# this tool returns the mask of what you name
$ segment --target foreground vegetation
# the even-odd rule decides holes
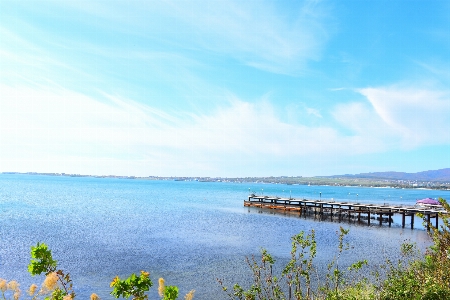
[[[314,231],[306,235],[302,232],[292,238],[291,259],[278,275],[274,273],[274,259],[266,250],[262,250],[260,261],[253,258],[246,260],[253,273],[253,284],[247,289],[236,283],[231,289],[218,280],[229,299],[240,299],[244,300],[263,299],[328,299],[332,300],[345,299],[397,299],[401,300],[420,299],[450,299],[450,230],[449,221],[450,207],[444,199],[439,199],[446,212],[439,215],[443,224],[438,228],[433,228],[430,234],[433,240],[433,245],[423,254],[418,251],[413,244],[405,243],[401,245],[402,258],[395,262],[387,260],[385,265],[375,268],[369,268],[367,260],[356,261],[346,268],[340,267],[339,260],[344,251],[351,251],[345,240],[348,230],[340,228],[337,253],[328,265],[326,274],[318,275],[313,263],[316,254],[316,244]]]
[[[430,234],[434,244],[423,254],[418,251],[413,244],[406,243],[401,245],[402,258],[395,262],[387,260],[386,264],[377,269],[369,268],[367,260],[357,261],[345,268],[341,266],[339,260],[344,251],[353,251],[345,241],[348,230],[340,228],[336,254],[327,266],[326,274],[319,275],[313,264],[317,249],[314,230],[307,234],[302,232],[292,237],[291,258],[278,275],[275,269],[275,259],[263,248],[260,259],[248,258],[247,262],[252,272],[252,283],[248,288],[236,283],[231,289],[222,280],[218,279],[226,297],[230,299],[248,300],[265,299],[328,299],[332,300],[345,299],[450,299],[450,227],[449,221],[450,207],[445,200],[439,199],[447,212],[441,214],[442,225],[438,228],[433,228]],[[22,294],[19,283],[13,280],[9,281],[0,278],[1,300],[21,298],[67,300],[77,297],[69,274],[57,268],[57,261],[53,259],[51,251],[45,244],[39,243],[31,248],[31,259],[28,270],[31,275],[45,274],[45,280],[40,287],[34,284],[30,286],[26,294]],[[138,275],[134,274],[125,279],[120,279],[117,275],[111,282],[111,295],[117,298],[131,298],[137,300],[148,299],[148,291],[153,285],[148,272],[142,271]],[[166,286],[164,280],[160,277],[158,292],[161,299],[168,300],[178,299],[179,289],[175,286]],[[194,289],[183,298],[187,300],[193,299]],[[100,299],[96,294],[91,294],[91,300]]]

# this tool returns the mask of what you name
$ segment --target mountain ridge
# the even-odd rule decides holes
[[[415,173],[398,172],[394,171],[380,172],[374,172],[354,174],[349,174],[328,176],[326,177],[337,178],[359,178],[374,179],[397,180],[417,181],[440,182],[450,182],[450,168],[446,168],[442,169],[423,171]]]

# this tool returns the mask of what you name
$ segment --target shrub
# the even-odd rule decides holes
[[[359,273],[367,264],[366,260],[356,262],[346,269],[342,269],[339,265],[339,260],[342,253],[349,249],[348,244],[344,242],[344,238],[348,234],[348,230],[340,228],[337,254],[328,265],[325,282],[312,285],[312,279],[317,271],[313,268],[313,261],[317,252],[314,230],[306,235],[302,232],[292,238],[291,259],[284,268],[280,276],[276,276],[273,270],[274,260],[264,248],[261,252],[261,260],[259,264],[254,257],[246,260],[253,274],[253,284],[246,290],[240,284],[235,284],[231,290],[225,286],[222,280],[218,280],[229,299],[249,300],[258,299],[378,299],[386,300],[391,299],[450,299],[450,206],[444,199],[439,198],[444,210],[438,214],[443,223],[439,228],[435,228],[428,224],[432,229],[430,234],[434,244],[423,254],[419,252],[413,244],[403,243],[400,247],[402,258],[396,263],[387,260],[385,265],[379,266],[383,273],[375,272],[372,282]]]
[[[439,199],[444,209],[443,213],[438,213],[443,223],[439,228],[435,228],[429,224],[432,230],[430,234],[433,240],[433,244],[427,251],[424,257],[412,259],[407,265],[399,263],[395,266],[391,265],[387,278],[382,284],[380,296],[381,299],[450,299],[450,256],[448,252],[450,248],[450,234],[449,219],[450,207],[444,199]],[[406,249],[406,254],[411,249]]]
[[[28,270],[32,276],[36,275],[45,274],[46,277],[40,289],[36,284],[32,284],[27,293],[33,300],[42,298],[48,300],[67,300],[74,299],[76,295],[73,289],[72,281],[69,274],[57,268],[57,261],[53,259],[51,251],[45,243],[37,243],[37,245],[31,247],[31,258]],[[141,271],[140,275],[132,274],[126,279],[122,280],[117,275],[110,284],[113,289],[111,295],[117,298],[123,297],[138,300],[148,299],[147,292],[153,284],[151,280],[148,272]],[[18,283],[13,280],[8,282],[4,279],[0,278],[0,285],[1,299],[5,300],[10,299],[18,300],[22,294]],[[178,298],[178,287],[174,286],[169,286],[165,287],[163,283],[161,290],[161,296],[163,300],[174,300]],[[191,290],[185,297],[186,300],[192,300],[195,291]],[[91,300],[99,300],[98,294],[93,293],[90,297]],[[160,282],[165,283],[161,277]]]
[[[259,264],[254,257],[246,260],[252,272],[253,276],[253,283],[247,291],[240,284],[235,284],[231,290],[224,285],[223,281],[218,279],[219,283],[229,299],[249,300],[260,299],[353,299],[370,299],[371,291],[374,290],[365,277],[361,277],[351,276],[351,273],[358,273],[367,263],[367,261],[359,261],[355,263],[346,270],[341,269],[339,265],[339,259],[343,251],[349,250],[348,243],[344,243],[344,239],[348,231],[341,227],[338,233],[339,241],[337,254],[328,265],[327,272],[324,283],[321,283],[319,279],[315,285],[311,282],[313,278],[319,278],[313,264],[317,249],[314,229],[308,234],[302,232],[292,237],[291,254],[291,258],[279,276],[275,275],[273,269],[275,261],[271,255],[263,248],[261,252],[261,261]],[[365,297],[369,290],[369,295]]]

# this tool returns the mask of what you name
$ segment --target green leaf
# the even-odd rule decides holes
[[[174,300],[178,298],[178,291],[179,293],[178,287],[174,286],[166,286],[164,290],[164,300]]]
[[[53,260],[51,250],[49,250],[46,244],[42,243],[43,244],[37,243],[37,245],[31,248],[31,256],[32,258],[28,266],[28,270],[31,275],[38,275],[43,273],[48,274],[56,270],[57,261]]]

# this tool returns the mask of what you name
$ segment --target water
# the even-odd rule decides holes
[[[416,242],[423,249],[430,243],[425,230],[402,229],[397,222],[392,228],[321,221],[289,215],[275,214],[242,206],[249,191],[271,195],[314,198],[331,199],[338,201],[352,201],[372,203],[414,204],[416,199],[428,197],[447,197],[447,191],[413,190],[284,185],[135,180],[117,179],[61,177],[30,175],[8,175],[2,174],[0,180],[0,278],[17,279],[24,290],[32,283],[41,283],[42,277],[31,277],[27,272],[30,247],[38,242],[46,242],[51,249],[61,268],[69,272],[72,276],[79,299],[86,299],[93,291],[104,299],[111,299],[109,284],[114,276],[126,277],[141,270],[149,271],[156,286],[158,277],[164,277],[167,285],[178,285],[182,296],[192,289],[196,290],[195,299],[226,299],[215,278],[222,278],[230,286],[237,282],[244,282],[250,273],[245,263],[245,257],[259,254],[261,247],[267,248],[281,264],[289,258],[290,237],[300,232],[315,229],[319,248],[317,264],[324,265],[332,256],[337,245],[336,233],[341,225],[351,230],[348,240],[357,250],[344,257],[342,261],[353,262],[357,259],[367,259],[374,264],[382,263],[386,256],[395,257],[398,253],[400,243],[407,239]],[[149,299],[157,299],[157,287],[152,287]]]

